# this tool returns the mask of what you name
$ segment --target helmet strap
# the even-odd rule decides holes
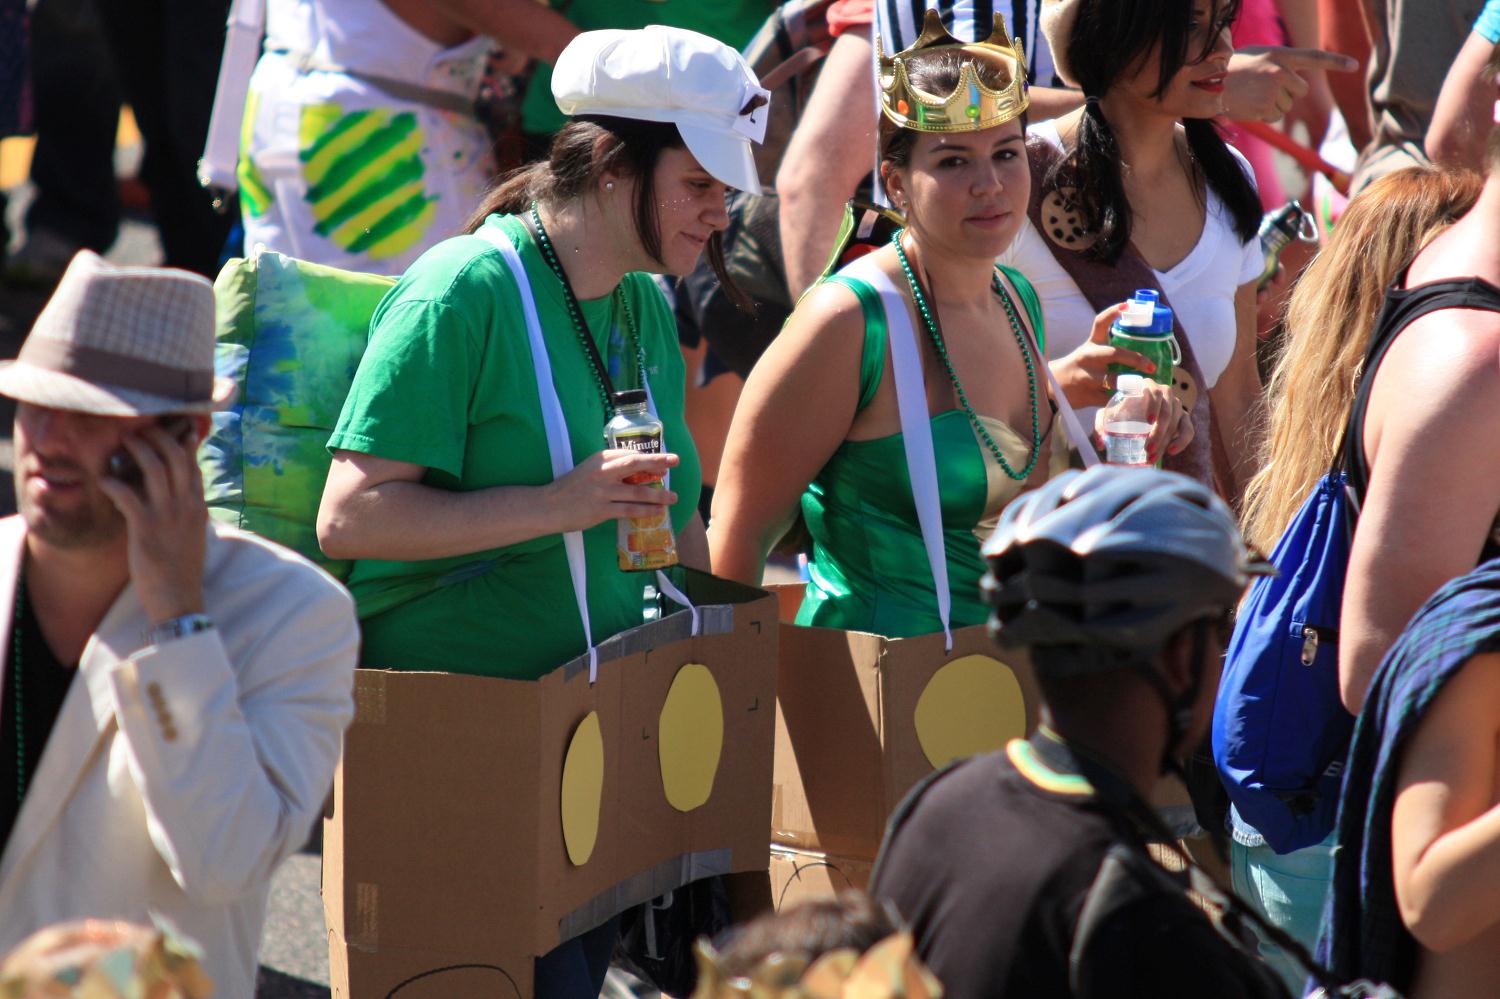
[[[1185,772],[1174,751],[1188,733],[1201,685],[1206,662],[1209,620],[1197,619],[1193,624],[1189,682],[1182,692],[1174,695],[1159,669],[1148,663],[1137,663],[1135,670],[1157,694],[1165,708],[1167,741],[1159,765],[1159,774],[1173,775],[1185,780]]]

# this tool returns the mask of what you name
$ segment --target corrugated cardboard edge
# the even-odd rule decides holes
[[[628,657],[642,651],[688,640],[692,637],[692,616],[688,610],[679,610],[660,619],[629,630],[600,643],[597,650],[600,665]],[[747,605],[716,604],[697,607],[701,615],[703,636],[726,634],[734,631],[737,606],[742,607]],[[564,677],[569,679],[588,668],[590,658],[586,653],[560,666]]]
[[[779,675],[777,758],[773,791],[771,842],[792,849],[848,857],[874,856],[883,836],[886,819],[914,784],[931,771],[916,734],[913,712],[924,688],[941,667],[958,658],[976,654],[993,657],[1009,667],[1018,680],[1025,703],[1028,731],[1036,726],[1039,697],[1025,650],[997,648],[983,624],[955,630],[952,650],[945,650],[941,632],[897,639],[861,632],[846,632],[782,624],[781,645],[786,651]],[[835,683],[848,694],[858,686],[875,740],[867,740],[864,729],[837,739],[817,726],[854,724],[848,713],[824,719],[808,707]],[[853,684],[841,676],[825,676],[814,682],[810,671],[837,662],[861,674]],[[862,793],[827,788],[830,763],[841,779],[858,784]],[[800,760],[790,750],[799,745],[827,758]],[[834,648],[834,635],[841,635],[842,660]],[[817,767],[816,777],[808,774],[809,767]]]
[[[365,999],[360,982],[381,981],[380,975],[402,973],[414,962],[426,961],[425,968],[447,967],[466,960],[482,961],[468,945],[417,944],[408,947],[392,933],[383,933],[381,905],[395,905],[378,886],[345,883],[346,874],[355,873],[343,864],[338,845],[325,860],[325,901],[333,965],[330,970],[336,991],[356,990],[356,999]],[[571,927],[604,922],[613,912],[600,916],[604,909],[643,902],[706,874],[766,870],[765,828],[769,818],[770,796],[767,786],[762,816],[753,824],[755,849],[735,838],[732,850],[706,849],[666,861],[603,892],[566,914],[561,925],[556,917],[535,924],[543,940],[560,933],[550,944],[573,935]],[[774,662],[777,633],[774,598],[762,590],[708,577],[690,578],[687,591],[698,600],[704,635],[731,634],[737,626],[756,636],[757,661]],[[601,684],[612,671],[618,684],[624,667],[640,653],[692,641],[692,613],[680,611],[605,643],[600,658],[611,666],[601,671]],[[356,730],[388,725],[397,717],[391,685],[414,680],[419,672],[360,670],[358,675]],[[578,682],[587,671],[587,658],[579,657],[550,674],[556,680]],[[336,828],[345,818],[342,797],[335,794],[334,815],[326,829]],[[774,672],[770,674],[756,704],[771,702],[774,698]],[[514,938],[515,951],[534,954],[545,952]],[[766,778],[769,782],[771,723],[767,719]],[[486,954],[482,959],[509,964],[512,957]],[[528,957],[522,994],[530,996]],[[527,714],[543,712],[541,697]]]
[[[418,949],[388,947],[372,953],[346,944],[335,929],[329,928],[328,935],[330,954],[330,992],[332,999],[432,999],[466,999],[477,994],[470,992],[455,993],[453,983],[440,977],[446,973],[469,974],[467,985],[475,985],[474,977],[483,976],[483,999],[526,999],[533,994],[534,957],[515,954],[450,954]],[[372,979],[384,983],[372,987]]]
[[[559,940],[569,940],[602,924],[615,915],[700,879],[733,873],[732,850],[725,848],[679,856],[613,886],[561,919],[559,923]]]

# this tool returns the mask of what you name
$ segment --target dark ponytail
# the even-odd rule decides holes
[[[1202,61],[1211,51],[1218,32],[1212,31],[1207,49],[1191,51],[1192,0],[1083,0],[1066,53],[1087,96],[1073,152],[1054,163],[1045,181],[1046,189],[1075,188],[1074,199],[1098,238],[1084,251],[1089,257],[1113,264],[1130,243],[1134,216],[1125,193],[1118,140],[1098,100],[1123,77],[1137,71],[1154,46],[1160,45],[1158,84],[1154,94],[1159,97],[1182,67]],[[1201,179],[1224,203],[1242,242],[1255,236],[1262,210],[1252,182],[1210,119],[1189,119],[1183,122],[1196,180]],[[1211,14],[1216,24],[1229,24],[1238,11],[1238,0],[1219,0]]]
[[[1057,161],[1049,171],[1046,183],[1047,189],[1072,186],[1076,191],[1073,200],[1081,207],[1092,231],[1099,233],[1097,239],[1085,252],[1087,256],[1113,263],[1123,252],[1131,237],[1133,217],[1124,188],[1119,147],[1114,131],[1103,114],[1097,97],[1086,97],[1084,112],[1079,121],[1075,151],[1071,156]]]
[[[656,205],[655,170],[663,150],[685,147],[675,124],[614,117],[591,116],[572,119],[554,136],[546,159],[519,167],[501,176],[493,183],[463,227],[465,233],[474,234],[491,214],[516,214],[526,211],[534,201],[555,205],[582,198],[597,188],[600,178],[609,172],[634,179],[636,196],[631,217],[637,237],[650,258],[661,262],[661,238]],[[728,274],[724,259],[722,233],[714,232],[705,248],[709,263],[729,299],[743,311],[752,311],[753,303]]]

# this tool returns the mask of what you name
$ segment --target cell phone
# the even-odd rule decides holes
[[[137,462],[127,449],[122,448],[110,456],[108,463],[108,476],[122,482],[134,489],[140,489],[143,481],[142,472]],[[175,415],[162,420],[158,425],[176,441],[181,442],[185,440],[192,428],[192,421],[187,415]]]

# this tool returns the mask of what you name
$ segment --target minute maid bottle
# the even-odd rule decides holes
[[[1159,296],[1154,289],[1141,289],[1136,291],[1125,310],[1111,326],[1109,342],[1113,346],[1134,351],[1151,360],[1156,366],[1155,371],[1147,376],[1162,384],[1173,385],[1173,366],[1181,363],[1180,348],[1174,334],[1172,309],[1158,304]],[[1121,364],[1111,364],[1108,369],[1112,374],[1137,373],[1137,369]]]
[[[617,522],[617,551],[619,568],[624,571],[649,571],[676,565],[678,561],[671,517],[671,507],[663,506],[660,514],[647,517],[619,518]],[[643,388],[615,392],[616,415],[605,426],[606,441],[609,447],[645,453],[661,453],[663,441],[663,424],[648,412],[648,394]],[[661,474],[640,472],[623,479],[628,484],[645,484],[658,489],[665,489],[666,485]]]

